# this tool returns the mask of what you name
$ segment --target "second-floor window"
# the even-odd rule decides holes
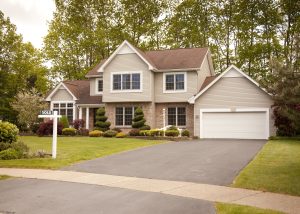
[[[112,87],[113,91],[124,91],[133,90],[131,91],[141,90],[141,75],[142,74],[133,72],[134,73],[129,73],[119,74],[121,73],[113,74],[112,77]]]
[[[165,73],[164,76],[164,92],[168,93],[169,92],[182,92],[186,91],[186,73]]]
[[[101,78],[97,78],[96,81],[96,93],[101,94],[103,91],[103,79]]]

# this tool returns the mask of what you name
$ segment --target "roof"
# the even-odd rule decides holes
[[[47,97],[54,91],[55,91],[57,87],[59,87],[62,83],[76,98],[76,104],[98,104],[102,103],[102,96],[90,96],[90,84],[89,80],[75,80],[71,81],[64,81],[57,86],[48,93]]]
[[[183,48],[177,49],[161,50],[147,51],[143,52],[143,51],[131,45],[127,41],[121,44],[117,50],[123,45],[127,44],[139,55],[155,70],[162,70],[185,69],[193,69],[200,68],[205,57],[208,52],[209,48],[208,47],[202,48]],[[117,52],[116,50],[108,59],[104,59],[91,70],[90,70],[86,76],[87,77],[99,76],[100,75],[98,71],[101,66],[105,66],[113,57]]]
[[[189,98],[188,102],[192,104],[194,103],[196,99],[197,99],[206,91],[217,82],[227,73],[231,70],[233,69],[234,70],[241,74],[241,76],[245,77],[247,79],[263,91],[269,95],[270,95],[266,90],[261,87],[260,86],[256,81],[242,71],[234,65],[230,65],[224,72],[223,71],[220,75],[207,78],[205,80],[199,92],[194,96],[190,98]]]

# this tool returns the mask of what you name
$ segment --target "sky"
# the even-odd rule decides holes
[[[41,48],[43,41],[43,37],[47,35],[48,25],[47,23],[51,21],[55,9],[55,5],[54,0],[0,0],[0,10],[4,13],[5,17],[10,17],[11,22],[17,26],[17,33],[22,34],[24,42],[30,42],[37,48]]]

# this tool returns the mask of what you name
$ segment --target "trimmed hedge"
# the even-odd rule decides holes
[[[103,132],[99,130],[94,130],[89,132],[89,137],[101,137],[103,134]]]
[[[17,137],[19,133],[19,130],[16,125],[12,124],[12,123],[0,121],[0,142],[8,143],[12,143],[17,141]]]
[[[82,136],[89,136],[89,130],[84,128],[82,128],[78,130],[78,134]]]
[[[133,129],[129,131],[129,135],[132,136],[139,136],[140,130],[138,129]]]
[[[111,124],[108,120],[107,122],[108,117],[106,116],[105,115],[105,109],[106,108],[103,107],[99,108],[96,112],[96,118],[95,129],[100,130],[104,132],[108,130],[109,130],[109,128]]]
[[[186,130],[182,130],[181,135],[182,136],[190,137],[190,133],[189,130],[185,129]]]
[[[175,137],[179,136],[179,131],[177,130],[166,130],[165,132],[165,136],[168,136]]]
[[[116,134],[116,138],[124,138],[128,136],[124,133],[122,132],[121,132],[120,132]]]
[[[150,136],[150,130],[141,130],[139,133],[140,136]]]
[[[123,131],[119,128],[115,127],[116,128],[111,129],[119,133]]]
[[[78,131],[74,128],[65,128],[62,130],[62,134],[64,135],[71,136],[75,136],[76,135],[76,131]]]
[[[103,137],[115,137],[117,134],[117,132],[113,130],[108,130],[103,133]]]

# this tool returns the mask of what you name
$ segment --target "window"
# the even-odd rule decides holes
[[[170,92],[181,91],[185,91],[186,89],[186,85],[185,87],[186,81],[186,73],[168,73],[164,74],[164,84],[165,84],[164,88],[164,92]]]
[[[131,126],[132,124],[132,120],[134,116],[134,112],[137,107],[116,107],[115,122],[116,126]]]
[[[140,90],[141,88],[141,74],[139,73],[126,73],[122,74],[113,74],[113,81],[112,85],[113,85],[112,89],[116,91],[117,90]]]
[[[169,108],[168,109],[168,125],[181,126],[186,126],[186,108],[184,107],[171,107]]]
[[[73,103],[53,103],[53,111],[57,111],[59,115],[63,115],[67,116],[67,117],[70,123],[71,122],[73,121]]]
[[[101,94],[103,91],[103,79],[101,78],[96,78],[96,87],[95,85],[96,89],[96,94]]]

